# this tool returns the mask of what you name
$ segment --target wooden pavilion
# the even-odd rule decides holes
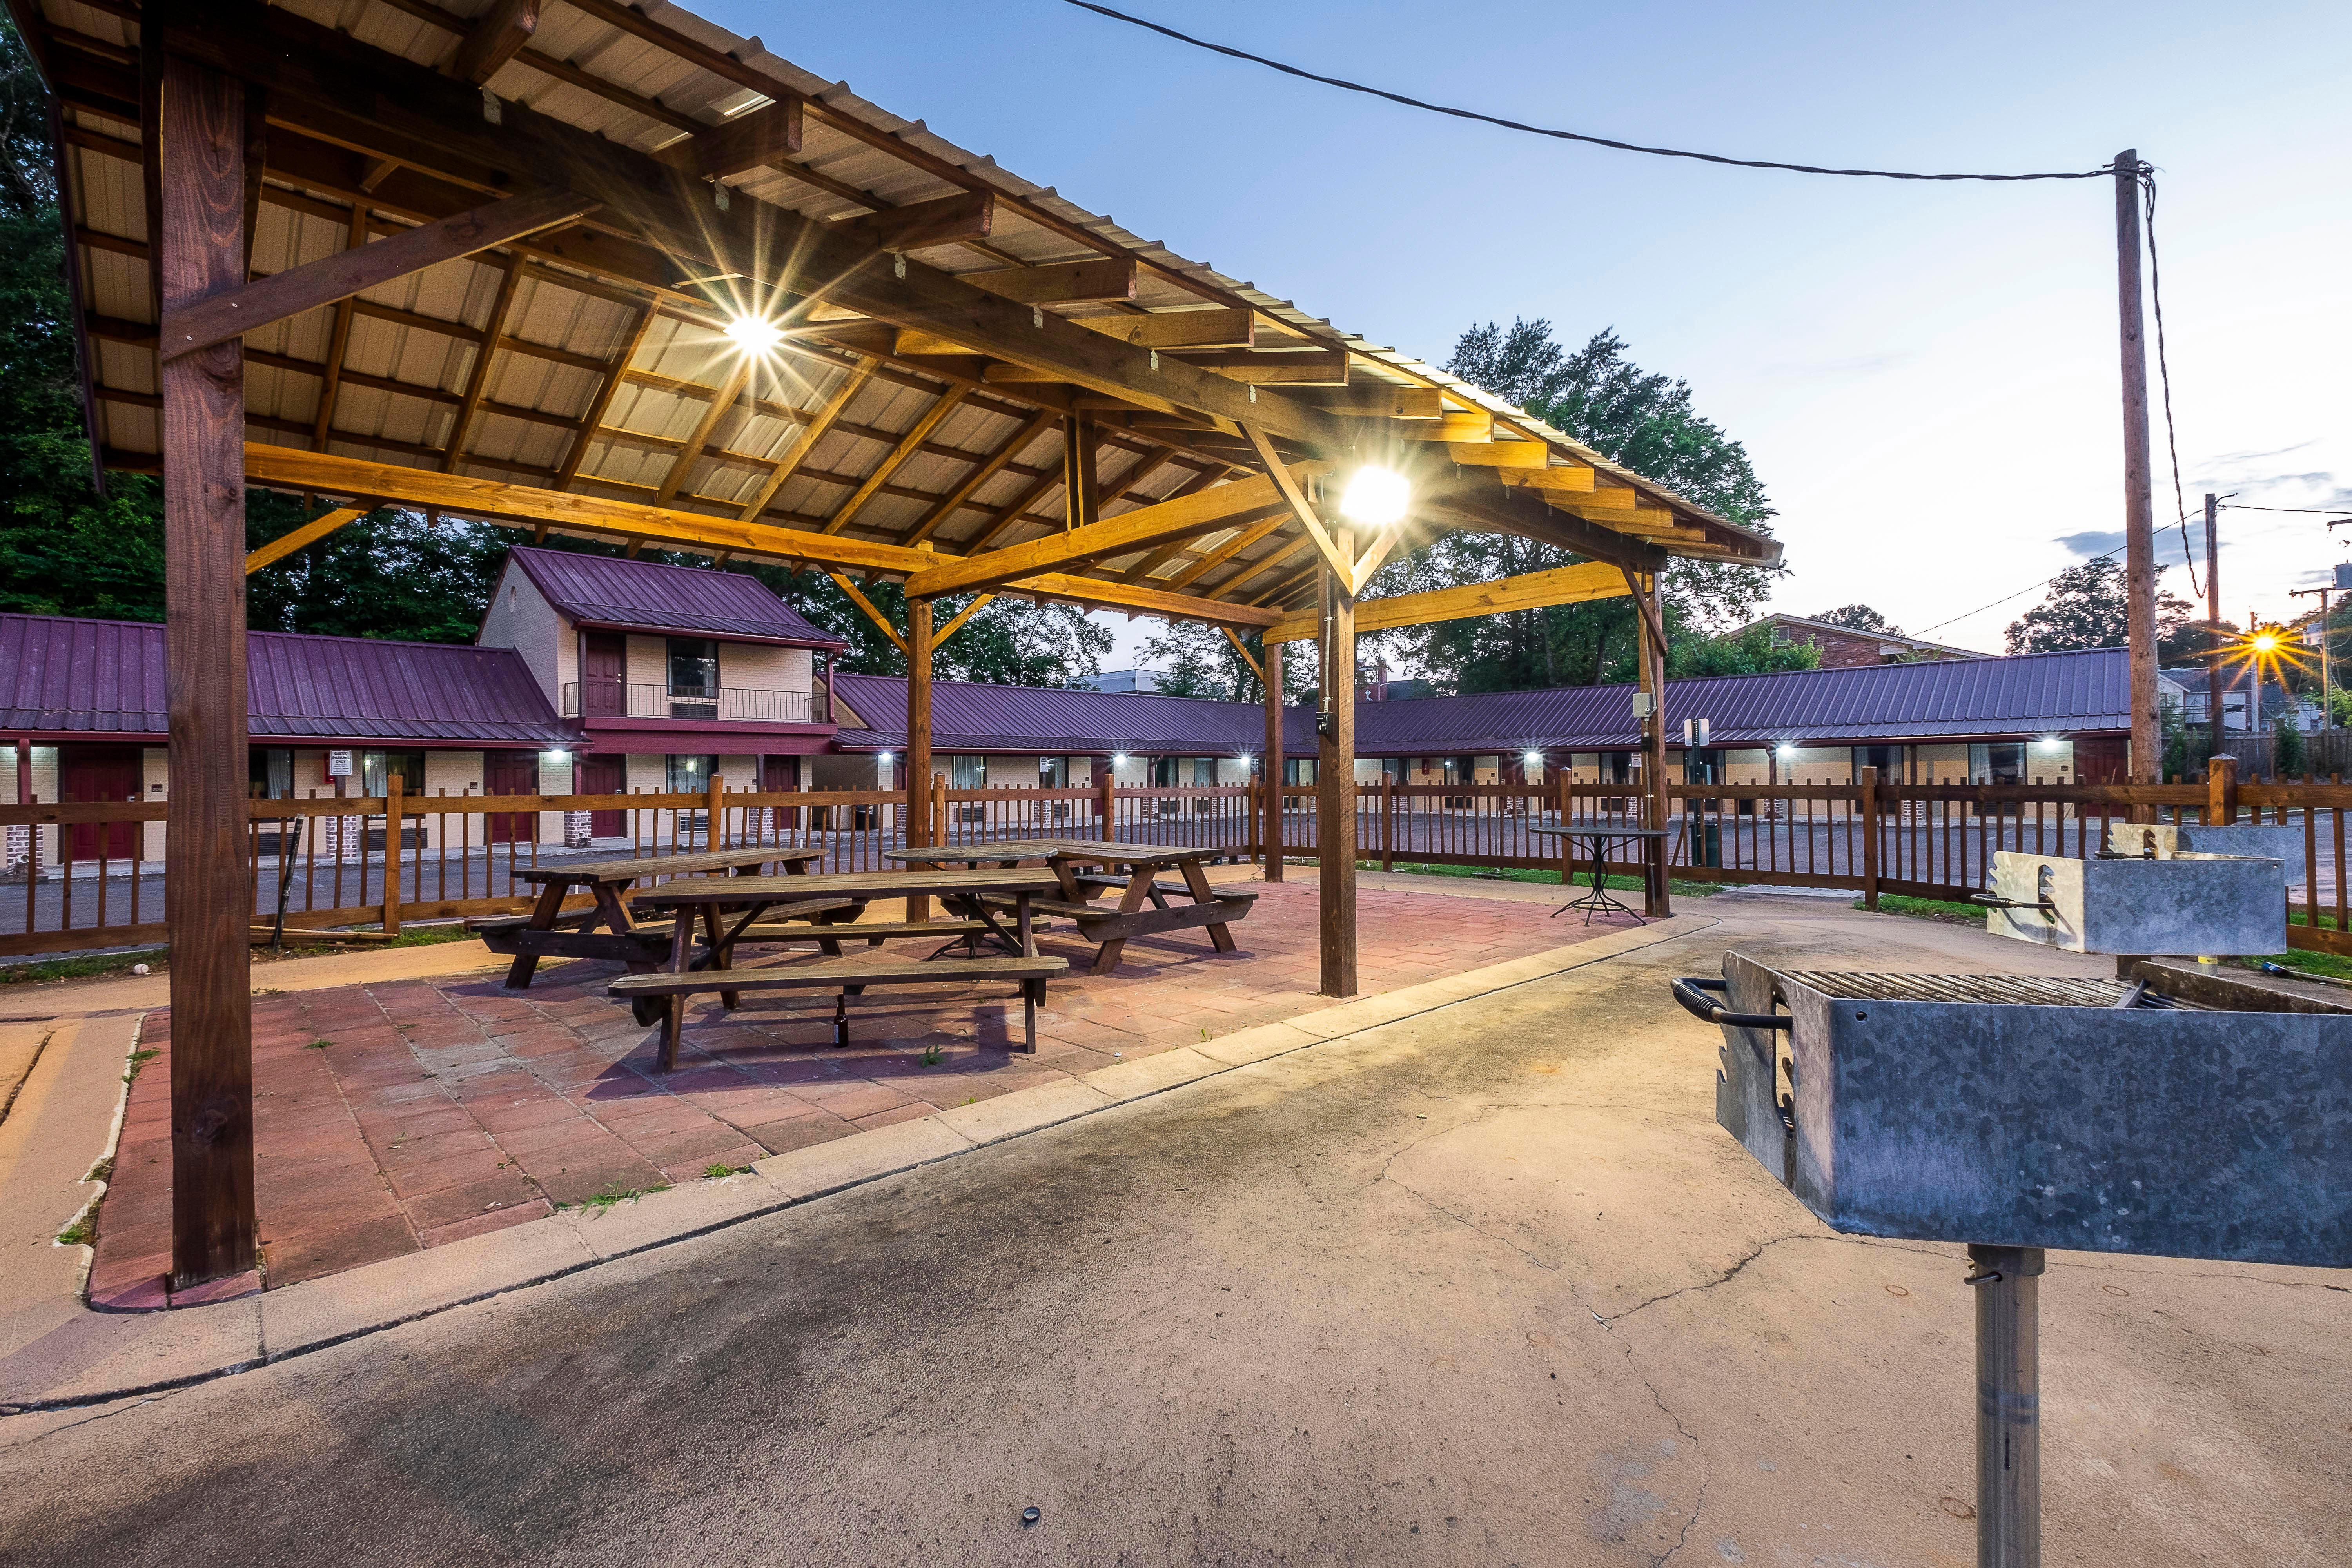
[[[829,572],[871,614],[858,582],[901,582],[912,713],[906,774],[915,832],[929,779],[931,654],[988,596],[1009,595],[1216,625],[1261,668],[1268,693],[1266,777],[1281,779],[1282,645],[1318,638],[1322,676],[1324,990],[1354,991],[1352,731],[1356,632],[1626,594],[1642,608],[1643,689],[1664,679],[1655,575],[1674,555],[1772,567],[1780,548],[1605,460],[1522,411],[1128,231],[676,6],[581,0],[9,0],[53,94],[90,429],[104,467],[163,473],[168,521],[175,1279],[185,1285],[254,1265],[242,592],[247,574],[380,505],[519,528]],[[1454,528],[1507,532],[1573,550],[1589,563],[1469,587],[1355,603],[1390,554]],[[316,521],[247,558],[242,499],[248,482],[320,500]],[[1337,502],[1368,466],[1402,475],[1412,501],[1401,521],[1359,528]],[[1664,736],[1651,721],[1647,776],[1663,823]],[[1279,876],[1279,813],[1268,813],[1269,874]],[[934,600],[969,595],[961,614],[935,626]]]

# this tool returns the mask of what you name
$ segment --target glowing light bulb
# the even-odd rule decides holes
[[[758,315],[740,315],[730,321],[724,329],[725,334],[748,354],[763,355],[773,351],[783,340],[783,331],[773,322]]]
[[[1340,500],[1340,513],[1353,522],[1374,527],[1386,527],[1402,521],[1409,506],[1411,489],[1409,481],[1402,475],[1385,468],[1369,465],[1358,468],[1349,482]]]
[[[2263,632],[2255,635],[2252,640],[2252,647],[2257,653],[2267,653],[2275,649],[2279,640],[2275,634],[2269,632]]]

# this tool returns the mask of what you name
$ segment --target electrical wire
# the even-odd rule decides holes
[[[2112,177],[2116,172],[2112,164],[2084,171],[2018,174],[1933,174],[1874,169],[1834,168],[1774,161],[1746,159],[1699,152],[1639,144],[1595,135],[1532,125],[1474,110],[1428,102],[1388,90],[1315,72],[1233,47],[1214,43],[1088,0],[1064,0],[1077,8],[1149,30],[1190,46],[1255,64],[1300,79],[1391,101],[1403,106],[1487,124],[1521,132],[1656,156],[1693,160],[1722,165],[1829,175],[1916,181],[2026,182]]]
[[[2226,510],[2249,510],[2270,512],[2336,516],[2346,514],[2347,508],[2302,508],[2261,506],[2243,503],[2225,503],[2221,504]]]
[[[2156,327],[2156,339],[2162,399],[2176,502],[2178,524],[2190,579],[2193,598],[2201,597],[2187,523],[2185,499],[2180,475],[2169,379],[2156,230],[2156,183],[2153,166],[2142,162],[2138,176],[2145,194],[2145,220],[2150,271],[2150,293]]]
[[[1972,617],[2048,585],[2065,574],[2062,572],[1971,610],[1924,628],[1912,636],[1924,637],[1928,633]],[[2118,546],[2109,551],[2088,558],[2080,564],[2086,565],[2093,562],[2109,559],[2124,551],[2128,546]],[[2073,566],[2069,571],[2080,569]]]

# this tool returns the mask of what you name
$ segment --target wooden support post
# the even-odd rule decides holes
[[[1320,994],[1336,997],[1352,996],[1357,991],[1356,865],[1358,843],[1354,758],[1355,659],[1354,605],[1349,586],[1328,568],[1318,575],[1324,620],[1321,678],[1324,702],[1319,713],[1318,857],[1320,910]],[[1353,530],[1341,527],[1336,539],[1342,559],[1353,560]]]
[[[1863,900],[1865,909],[1875,911],[1878,908],[1881,850],[1878,790],[1879,775],[1875,766],[1864,766],[1860,772],[1859,807],[1864,836],[1863,853]]]
[[[399,935],[402,916],[401,869],[404,780],[402,773],[386,768],[386,784],[384,869],[381,916],[382,927],[387,938]]]
[[[723,847],[724,824],[724,788],[722,777],[714,770],[708,782],[706,802],[705,850],[714,852]]]
[[[1381,868],[1383,872],[1392,872],[1394,868],[1394,815],[1396,795],[1394,779],[1383,770],[1381,819]]]
[[[2114,162],[2118,275],[2124,432],[2127,636],[2131,721],[2129,779],[2136,784],[2161,783],[2162,752],[2157,684],[2156,566],[2153,543],[2149,425],[2141,275],[2140,164],[2136,150],[2126,150]],[[2153,806],[2133,806],[2133,821],[2154,821]]]
[[[1098,784],[1099,795],[1100,837],[1106,840],[1115,840],[1116,804],[1116,781],[1114,765],[1108,756],[1105,760],[1105,770]]]
[[[1670,813],[1666,763],[1664,650],[1657,578],[1654,574],[1640,584],[1637,595],[1638,622],[1637,632],[1640,689],[1653,696],[1653,710],[1643,732],[1645,826],[1664,830],[1668,825]],[[1644,914],[1654,918],[1671,915],[1667,873],[1670,847],[1665,838],[1644,840]]]
[[[908,847],[929,845],[931,765],[933,607],[929,599],[907,600],[908,727],[903,837]],[[928,921],[931,915],[929,897],[909,897],[906,901],[906,919],[910,921]]]
[[[1283,644],[1268,641],[1263,645],[1265,682],[1265,735],[1264,769],[1266,787],[1262,838],[1265,860],[1264,880],[1273,883],[1284,880],[1284,813],[1283,792],[1285,769]]]
[[[165,506],[167,696],[173,775],[166,813],[171,873],[166,879],[166,920],[174,955],[168,974],[172,1006],[173,1284],[180,1288],[245,1272],[257,1265],[249,965],[250,910],[246,863],[247,763],[243,452],[245,413],[242,340],[231,338],[162,365]],[[163,310],[181,312],[245,285],[245,90],[229,78],[183,58],[166,58],[161,68],[162,233],[158,266]]]
[[[2210,759],[2208,773],[2208,797],[2205,813],[2205,826],[2231,826],[2235,823],[2238,812],[2237,785],[2237,758],[2224,752]]]
[[[1075,531],[1099,521],[1097,431],[1094,420],[1084,412],[1073,412],[1065,420],[1066,530]]]

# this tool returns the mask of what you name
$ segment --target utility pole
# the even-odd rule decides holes
[[[2207,565],[2208,638],[2209,757],[2220,755],[2225,746],[2221,678],[2222,662],[2221,605],[2218,576],[2218,496],[2209,491],[2204,498]]]
[[[2291,597],[2317,596],[2321,602],[2318,621],[2322,730],[2332,728],[2332,716],[2329,637],[2330,596],[2335,590],[2332,584],[2312,589],[2292,591]]]
[[[2131,710],[2130,777],[2137,784],[2161,783],[2162,754],[2157,700],[2155,588],[2149,424],[2141,274],[2141,165],[2135,148],[2119,153],[2113,163],[2116,196],[2124,430],[2127,589],[2127,631]],[[2147,808],[2135,807],[2136,821]]]

